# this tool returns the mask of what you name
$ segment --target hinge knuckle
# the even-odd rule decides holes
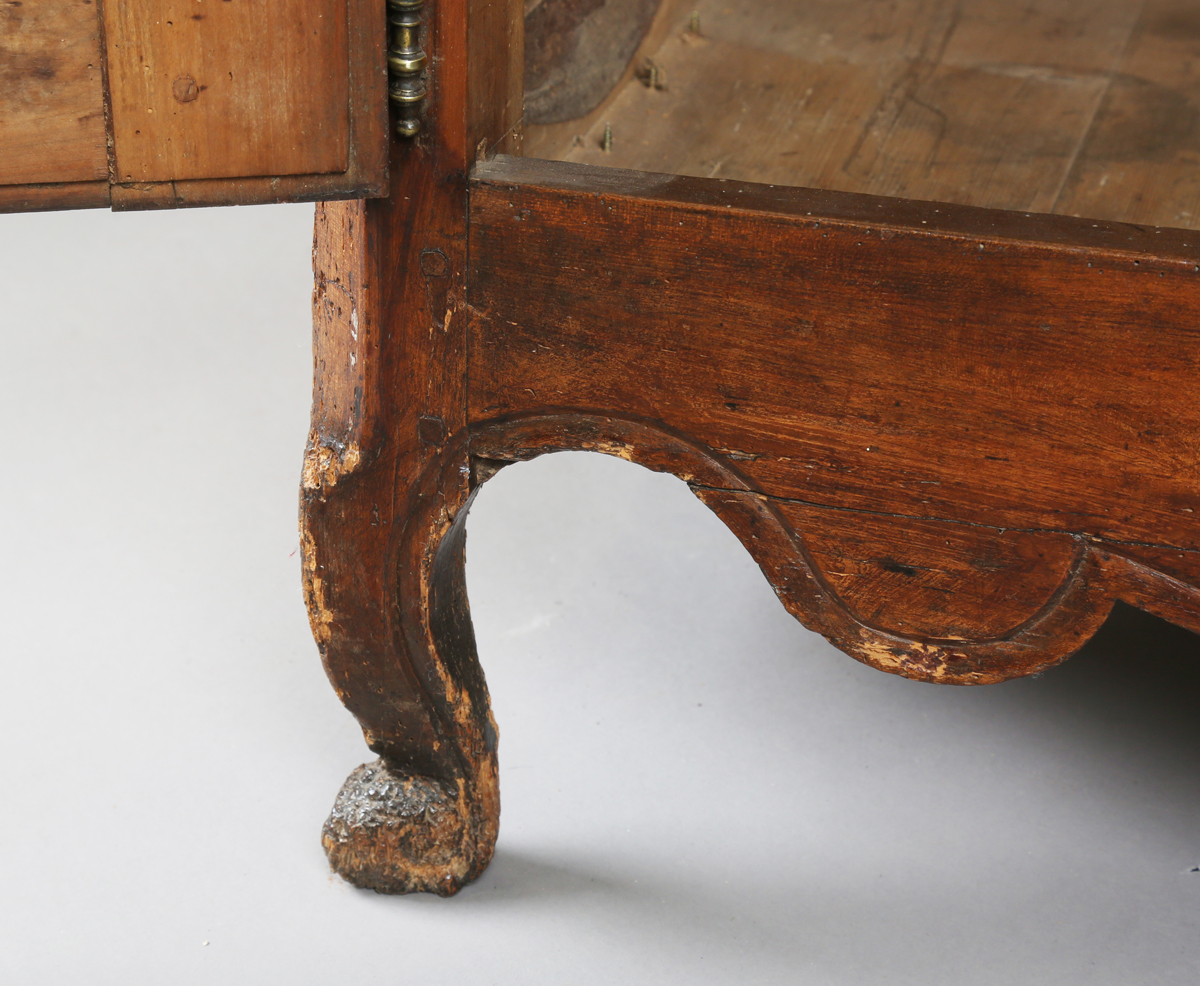
[[[422,105],[426,95],[425,72],[428,57],[421,46],[422,15],[424,0],[387,0],[389,29],[388,65],[389,83],[389,101],[396,110],[395,132],[402,137],[411,138],[420,132]]]

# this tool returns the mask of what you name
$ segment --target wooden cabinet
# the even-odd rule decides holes
[[[350,881],[386,892],[454,892],[488,865],[498,828],[497,731],[474,641],[464,580],[465,519],[476,492],[506,464],[572,448],[613,454],[680,477],[742,539],[791,613],[859,661],[932,683],[984,684],[1038,671],[1073,654],[1120,600],[1200,631],[1200,95],[1200,0],[898,0],[764,0],[738,5],[696,0],[429,0],[416,27],[417,0],[392,0],[395,88],[387,94],[382,3],[363,0],[126,0],[1,6],[0,199],[12,209],[110,204],[122,208],[326,198],[316,211],[313,416],[303,475],[302,541],[308,611],[327,672],[379,760],[351,774],[323,831],[331,862]],[[419,97],[424,121],[387,131],[387,104]]]
[[[124,209],[304,200],[374,195],[385,193],[387,128],[386,27],[383,0],[84,0],[8,0],[0,6],[0,208],[7,211],[102,206]]]
[[[497,734],[473,637],[463,575],[465,519],[473,498],[505,464],[565,449],[603,451],[683,478],[741,539],[790,611],[850,655],[879,669],[934,683],[983,684],[1034,672],[1069,657],[1121,600],[1200,630],[1200,240],[1190,226],[1197,119],[1187,82],[1200,4],[1176,2],[870,2],[665,3],[651,19],[637,1],[434,2],[430,134],[393,150],[390,199],[318,207],[316,344],[319,373],[304,484],[304,555],[310,613],[328,672],[380,759],[350,775],[324,831],[334,868],[356,883],[389,892],[452,892],[486,866],[498,826]],[[602,29],[618,11],[632,31]],[[521,110],[520,72],[531,97]]]

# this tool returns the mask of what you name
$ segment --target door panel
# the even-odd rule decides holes
[[[111,205],[115,210],[376,196],[386,192],[387,100],[385,0],[150,0],[108,0],[100,13],[94,0],[40,0],[36,3],[5,3],[0,10],[0,211]]]
[[[81,182],[108,179],[98,18],[93,0],[43,0],[37,3],[0,3],[0,185],[39,182]]]

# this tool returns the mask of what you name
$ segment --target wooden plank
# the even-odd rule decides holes
[[[799,4],[786,0],[743,5],[704,0],[696,5],[701,33],[679,27],[651,57],[660,70],[661,89],[631,80],[600,116],[550,151],[535,130],[529,139],[545,156],[606,166],[890,195],[1030,211],[1051,211],[1138,15],[1138,5],[1119,0],[1038,0],[1017,6],[998,0],[832,0]],[[601,149],[605,125],[611,123],[612,150]]]
[[[821,192],[596,169],[506,158],[478,168],[472,190],[470,416],[477,422],[549,407],[611,409],[678,429],[714,449],[730,450],[750,482],[772,496],[808,504],[1017,530],[1063,532],[1112,541],[1200,549],[1200,326],[1200,241],[1191,233]]]
[[[110,186],[107,181],[73,182],[57,184],[34,184],[0,185],[0,213],[29,212],[106,207],[111,203]]]
[[[287,36],[260,46],[264,57],[275,57],[276,70],[264,76],[246,41],[223,54],[226,62],[251,59],[254,72],[241,87],[228,87],[201,109],[197,104],[213,93],[197,84],[197,98],[174,102],[172,122],[155,130],[156,147],[145,149],[155,163],[153,173],[167,173],[182,154],[185,167],[163,180],[125,179],[109,187],[99,66],[98,19],[90,0],[54,0],[48,3],[0,6],[1,43],[18,54],[0,65],[22,83],[0,91],[0,212],[111,206],[118,210],[319,200],[380,196],[387,192],[388,109],[383,0],[324,0],[309,12],[342,55],[307,51],[308,38]],[[169,33],[181,22],[165,16],[163,8],[132,0],[116,6],[127,21],[159,28],[158,48],[140,50],[150,66],[181,56],[179,37],[205,31],[209,11],[199,9],[207,1],[218,12],[217,33],[229,31],[230,10],[245,20],[273,23],[279,8],[262,9],[211,0],[192,0],[196,10],[177,35]],[[65,99],[80,88],[63,87],[64,70],[55,69],[53,37],[62,32],[52,13],[89,11],[96,111],[77,120],[63,109]],[[93,154],[91,172],[76,169],[70,148],[54,141],[68,132],[62,125],[65,118],[88,127]],[[330,144],[301,117],[315,107],[336,117]],[[177,141],[181,126],[188,140],[203,138],[197,156]],[[211,71],[221,59],[200,47],[196,56]],[[117,131],[133,129],[139,141],[135,117],[117,118]],[[275,125],[299,127],[288,139],[280,139],[271,129]],[[254,101],[271,103],[260,123],[248,115],[258,113]],[[198,167],[224,177],[186,177]],[[64,44],[80,66],[86,51]],[[228,114],[220,107],[241,100]],[[162,48],[163,37],[177,47]],[[40,78],[45,87],[30,86]]]
[[[164,0],[158,3],[109,3],[104,9],[117,181],[125,183],[342,172],[348,167],[348,93],[347,0],[278,0],[266,5],[243,0]]]
[[[0,4],[0,184],[87,182],[108,178],[98,14],[93,0],[37,0],[25,3],[3,0]]]
[[[1118,219],[1130,222],[1189,227],[1200,226],[1200,3],[1195,0],[1149,0],[1054,211],[1066,214]]]

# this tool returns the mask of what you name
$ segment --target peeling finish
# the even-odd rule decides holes
[[[463,845],[469,838],[462,784],[454,792],[438,781],[394,772],[380,759],[355,769],[345,782],[322,829],[322,842],[333,869],[354,885],[382,893],[433,892],[441,896],[452,896],[471,876],[471,860]]]
[[[361,449],[354,441],[342,447],[311,442],[305,453],[302,477],[302,485],[305,490],[327,490],[336,486],[340,479],[355,471],[362,461]]]
[[[334,615],[327,605],[324,578],[320,575],[321,567],[318,562],[318,555],[316,543],[308,531],[301,529],[301,547],[304,591],[311,629],[319,647],[323,648],[329,643]]]
[[[974,666],[966,653],[930,643],[898,639],[890,640],[880,634],[864,629],[854,647],[855,655],[875,668],[912,679],[945,684],[982,684],[1003,680],[1003,676],[983,674],[975,670],[964,670]]]

